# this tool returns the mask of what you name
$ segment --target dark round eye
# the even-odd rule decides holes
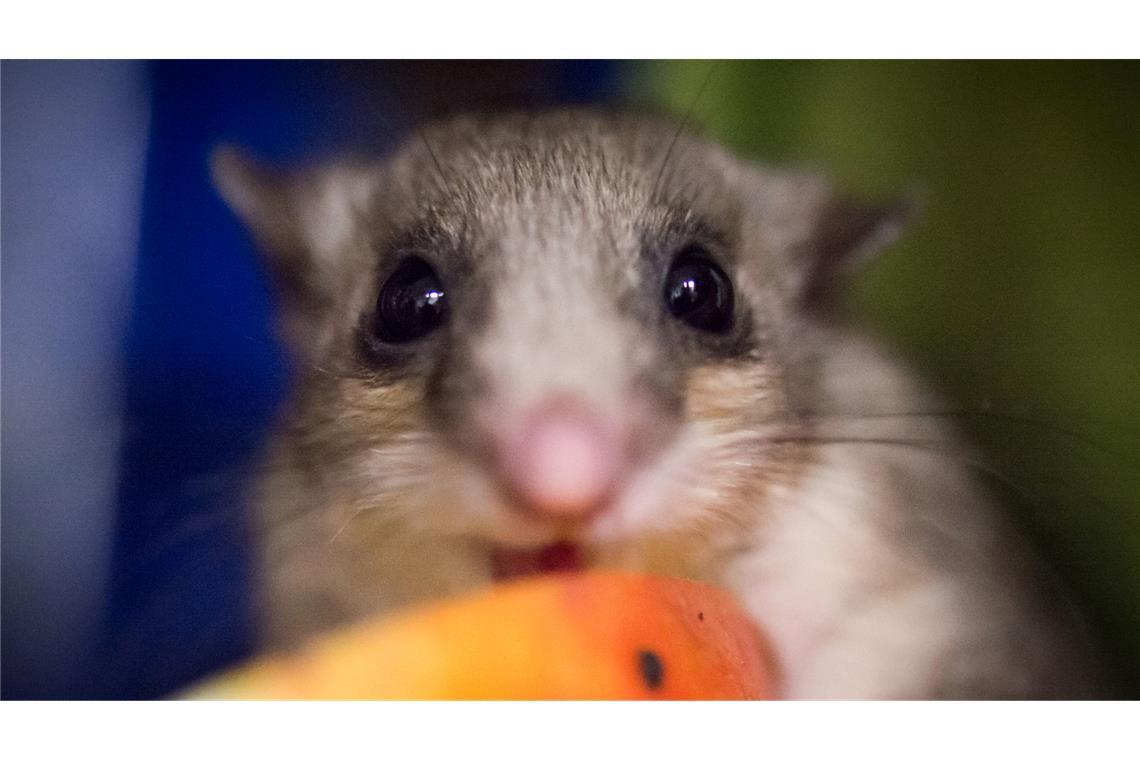
[[[666,306],[672,315],[697,329],[710,332],[725,332],[732,326],[734,301],[733,287],[730,280],[723,270],[707,258],[697,249],[689,249],[676,259],[666,278],[664,296]]]
[[[442,285],[432,268],[420,258],[412,257],[401,262],[382,287],[378,296],[374,324],[376,335],[385,342],[396,343],[410,341],[423,336],[443,323],[447,314],[446,296]]]

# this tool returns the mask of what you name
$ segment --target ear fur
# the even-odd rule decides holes
[[[210,156],[210,168],[212,181],[222,197],[236,214],[247,224],[260,243],[276,247],[276,243],[283,242],[281,233],[283,228],[292,228],[292,223],[288,213],[288,179],[283,173],[269,168],[230,144],[216,147]]]
[[[838,297],[859,268],[900,237],[913,214],[913,203],[898,201],[881,204],[867,204],[842,196],[836,196],[821,206],[816,217],[813,233],[806,251],[806,260],[800,263],[806,267],[801,284],[800,299],[803,306],[816,311],[826,311],[833,307]]]
[[[900,236],[914,214],[916,204],[909,200],[879,204],[862,202],[837,192],[823,174],[782,172],[751,166],[746,172],[746,191],[755,215],[756,233],[765,246],[782,263],[795,303],[806,310],[825,313],[835,307],[843,290],[859,267]]]
[[[210,164],[212,179],[221,196],[247,227],[262,254],[263,259],[283,296],[290,298],[303,297],[312,275],[311,255],[306,249],[300,216],[299,179],[265,165],[232,146],[221,146],[212,153]]]
[[[333,167],[317,172],[287,172],[269,167],[226,145],[215,150],[211,158],[212,179],[222,197],[246,225],[259,249],[277,294],[287,340],[302,354],[317,350],[328,333],[326,324],[329,308],[350,278],[352,257],[360,254],[360,220],[367,212],[375,186],[375,174],[365,168]]]

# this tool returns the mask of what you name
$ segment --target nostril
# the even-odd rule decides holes
[[[517,432],[507,437],[502,453],[503,473],[524,507],[552,517],[582,517],[600,506],[611,492],[622,466],[622,446],[614,429],[583,409],[563,404],[541,407],[528,416]]]

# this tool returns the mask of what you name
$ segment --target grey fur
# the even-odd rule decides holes
[[[773,639],[781,661],[785,694],[792,697],[1077,696],[1092,694],[1092,670],[1078,646],[1076,615],[1056,596],[1039,592],[1049,577],[990,507],[966,451],[944,424],[890,413],[932,408],[932,402],[892,357],[835,323],[825,306],[857,254],[887,239],[897,229],[898,210],[865,208],[845,201],[816,173],[777,171],[742,161],[698,137],[682,133],[665,167],[661,161],[678,128],[669,122],[632,115],[561,111],[458,119],[435,125],[382,162],[328,167],[278,178],[227,152],[214,163],[219,186],[268,252],[284,294],[283,325],[299,367],[295,393],[272,444],[257,496],[265,645],[289,646],[350,619],[487,584],[492,544],[540,545],[571,532],[589,548],[592,564],[685,575],[732,589]],[[512,508],[489,459],[491,430],[543,398],[571,394],[634,430],[638,468],[615,505],[589,529],[537,524]],[[408,346],[373,346],[365,333],[378,288],[399,259],[413,251],[434,266],[447,287],[452,313],[445,328]],[[661,303],[663,277],[674,254],[694,239],[707,248],[735,281],[740,317],[728,336],[703,336],[670,318]]]

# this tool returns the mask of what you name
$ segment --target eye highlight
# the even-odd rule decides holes
[[[731,328],[733,323],[734,293],[731,281],[721,268],[711,261],[700,247],[689,247],[673,263],[665,280],[664,299],[666,307],[673,316],[694,328],[705,332],[722,333]]]
[[[376,337],[387,343],[403,343],[422,337],[443,324],[448,314],[446,293],[435,271],[424,261],[417,257],[410,257],[401,262],[380,289],[376,305],[373,327]]]

